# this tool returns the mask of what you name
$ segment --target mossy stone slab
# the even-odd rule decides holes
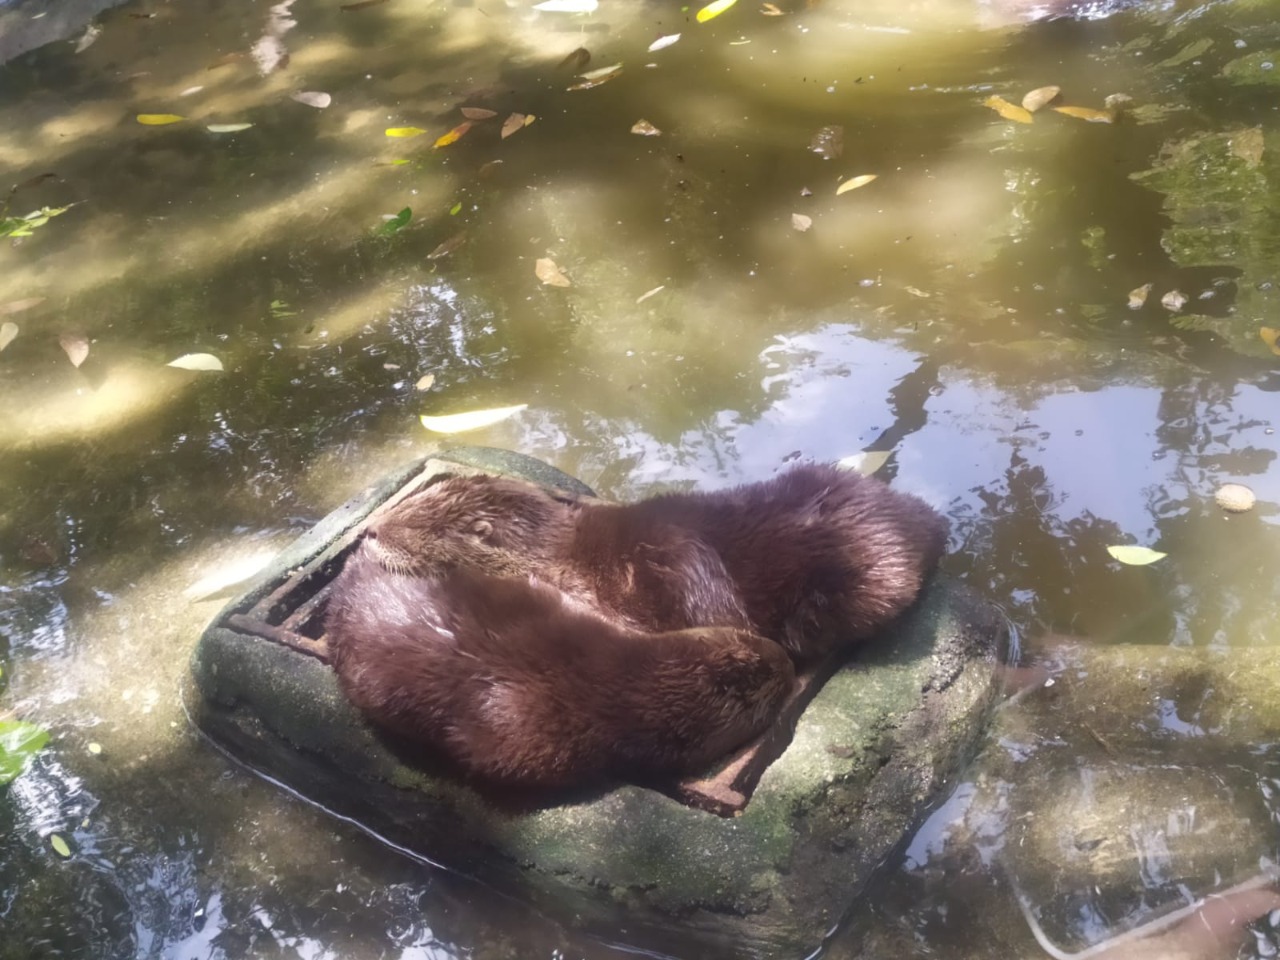
[[[655,790],[628,785],[556,806],[519,812],[497,808],[462,783],[401,761],[345,702],[330,667],[289,647],[233,630],[226,618],[258,599],[420,471],[420,462],[381,482],[342,506],[286,550],[253,588],[227,606],[202,636],[192,658],[192,713],[201,728],[232,755],[334,812],[353,818],[384,838],[529,902],[562,922],[609,940],[680,956],[739,958],[801,956],[818,947],[876,871],[946,789],[982,734],[997,687],[997,668],[1007,642],[1005,619],[962,587],[935,577],[916,607],[829,679],[800,717],[790,747],[766,771],[744,813],[731,819],[688,807]],[[584,486],[541,463],[501,451],[456,447],[433,456],[477,469],[514,474],[545,484],[589,493]]]

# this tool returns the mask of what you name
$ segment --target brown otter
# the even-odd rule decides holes
[[[775,643],[739,629],[707,628],[642,635],[571,607],[554,587],[461,569],[426,578],[386,571],[362,543],[333,583],[326,632],[332,661],[346,696],[376,725],[442,753],[473,775],[498,784],[539,789],[583,786],[612,778],[641,780],[695,773],[765,729],[794,685],[791,661]]]
[[[948,522],[919,498],[893,491],[881,482],[828,465],[800,465],[771,480],[714,492],[668,494],[627,505],[558,499],[543,489],[518,480],[488,476],[450,476],[396,505],[367,530],[369,544],[385,567],[422,576],[466,566],[501,576],[531,577],[555,586],[579,604],[632,629],[655,631],[717,626],[744,628],[781,643],[798,663],[820,657],[841,644],[866,638],[910,606],[945,547]]]

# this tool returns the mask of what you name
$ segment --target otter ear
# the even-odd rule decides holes
[[[493,529],[492,523],[482,519],[474,521],[471,525],[471,532],[481,539],[488,539],[492,533]]]

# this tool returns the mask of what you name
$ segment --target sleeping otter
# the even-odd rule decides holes
[[[570,607],[555,588],[459,568],[430,579],[390,572],[378,563],[366,543],[358,547],[334,582],[327,617],[327,638],[332,662],[346,696],[377,726],[438,751],[473,775],[498,784],[542,789],[584,786],[612,778],[641,780],[695,773],[764,730],[793,686],[792,663],[776,644],[741,629],[707,628],[641,635]]]
[[[945,546],[948,522],[919,498],[891,490],[881,482],[831,466],[802,464],[771,480],[715,492],[666,494],[629,505],[559,499],[541,488],[518,480],[489,476],[451,476],[402,501],[368,529],[365,540],[384,566],[419,576],[468,567],[501,576],[530,577],[557,587],[575,602],[618,623],[645,632],[716,626],[743,628],[781,643],[799,664],[818,658],[840,645],[868,637],[911,605]]]

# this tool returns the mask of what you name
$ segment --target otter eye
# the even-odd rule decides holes
[[[477,520],[472,523],[471,529],[474,534],[482,538],[487,537],[492,533],[493,528],[491,522],[484,520]]]
[[[367,539],[374,540],[378,540],[378,534],[376,529],[371,528],[366,530],[364,535]]]

